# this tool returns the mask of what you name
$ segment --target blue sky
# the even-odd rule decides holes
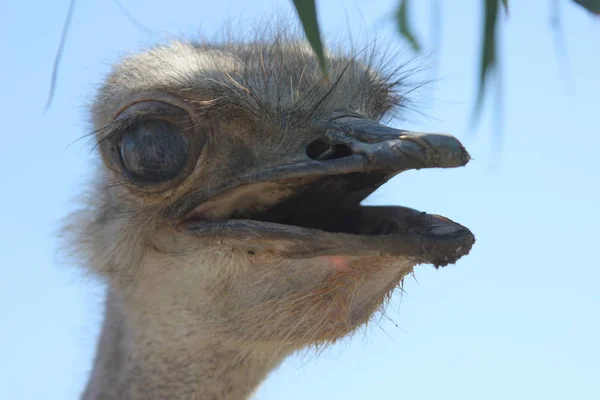
[[[471,255],[454,266],[438,270],[425,266],[417,268],[416,279],[407,279],[405,296],[396,295],[382,322],[316,356],[311,352],[292,357],[268,378],[256,399],[334,399],[395,398],[418,399],[600,399],[600,290],[600,263],[597,258],[600,194],[598,158],[600,99],[600,22],[567,1],[560,1],[565,59],[561,59],[550,23],[550,1],[511,2],[511,16],[503,30],[501,47],[503,88],[502,147],[496,138],[493,101],[487,104],[481,125],[469,131],[480,33],[479,0],[442,1],[442,44],[427,61],[434,67],[424,77],[439,80],[417,96],[427,117],[412,114],[393,124],[405,129],[451,132],[462,139],[475,159],[465,169],[408,172],[397,177],[372,196],[370,203],[401,204],[448,216],[470,227],[479,238]],[[101,319],[102,287],[58,259],[56,232],[95,160],[84,140],[75,141],[89,131],[85,105],[117,56],[174,36],[212,35],[230,17],[243,26],[275,9],[290,11],[289,1],[173,0],[168,1],[122,0],[132,15],[151,32],[136,27],[112,1],[81,0],[76,10],[52,108],[44,113],[51,69],[68,1],[1,1],[0,43],[2,87],[2,189],[0,199],[0,251],[2,255],[0,289],[0,399],[75,399],[86,381]],[[378,33],[384,39],[397,40],[389,17],[397,0],[363,1],[320,1],[320,18],[327,38]],[[414,10],[414,26],[428,49],[432,49],[431,2],[420,2]]]

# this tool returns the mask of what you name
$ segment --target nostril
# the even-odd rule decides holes
[[[350,147],[347,146],[342,144],[337,144],[332,147],[333,151],[333,156],[328,158],[333,159],[348,157],[352,155],[353,153]]]
[[[328,152],[331,147],[330,143],[328,143],[321,139],[312,142],[306,149],[306,153],[311,159],[316,160],[320,160],[322,155]]]
[[[338,159],[351,156],[353,154],[351,149],[347,146],[342,144],[332,144],[322,139],[318,139],[313,142],[306,148],[306,153],[309,157],[314,160],[325,160]]]

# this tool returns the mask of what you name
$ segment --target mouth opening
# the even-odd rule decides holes
[[[331,233],[342,233],[366,235],[391,234],[402,229],[392,220],[387,220],[381,212],[372,213],[376,208],[362,206],[360,202],[380,186],[379,182],[385,179],[385,174],[378,172],[371,173],[354,173],[341,177],[329,177],[320,179],[304,188],[298,193],[262,211],[249,214],[243,212],[232,215],[229,219],[249,219],[254,221],[280,224],[320,230]]]
[[[364,206],[360,203],[390,178],[390,174],[380,171],[345,174],[340,176],[324,177],[301,187],[290,182],[277,184],[254,184],[232,189],[222,193],[214,199],[201,205],[186,218],[186,222],[202,223],[207,222],[215,223],[236,220],[247,220],[259,223],[275,224],[317,230],[325,232],[369,236],[398,235],[416,234],[421,235],[450,237],[467,233],[468,229],[444,217],[423,212],[400,206]],[[289,187],[293,187],[293,194],[289,194]]]

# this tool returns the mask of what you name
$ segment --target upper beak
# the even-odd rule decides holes
[[[391,128],[370,120],[354,117],[338,118],[331,122],[322,140],[329,145],[331,150],[340,145],[347,147],[352,155],[344,159],[345,168],[337,169],[337,173],[371,170],[392,171],[396,173],[411,169],[430,168],[452,168],[466,165],[470,159],[468,152],[456,138],[448,134],[412,132]],[[328,155],[325,151],[319,159],[327,159]]]
[[[372,173],[367,185],[361,180],[360,190],[356,190],[347,200],[354,202],[360,202],[389,179],[402,171],[425,168],[450,168],[463,166],[469,162],[470,156],[458,139],[448,134],[411,132],[388,127],[371,120],[357,117],[345,117],[332,120],[321,130],[322,134],[298,154],[285,155],[293,158],[293,162],[283,162],[279,165],[271,165],[229,178],[216,187],[192,193],[173,206],[171,214],[176,219],[183,218],[198,205],[209,200],[215,200],[231,190],[244,186],[268,183],[278,183],[285,182],[287,186],[302,186],[309,182],[319,178],[334,177],[338,181],[352,185],[357,173]]]

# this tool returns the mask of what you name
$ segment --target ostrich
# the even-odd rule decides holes
[[[379,123],[406,104],[402,74],[385,72],[370,55],[365,61],[339,53],[328,55],[329,75],[324,79],[317,61],[303,42],[280,34],[272,40],[257,40],[244,43],[202,44],[179,41],[126,57],[113,68],[90,107],[99,165],[82,207],[71,214],[66,229],[71,247],[92,274],[107,283],[104,320],[93,368],[82,399],[248,399],[268,374],[290,354],[310,346],[330,344],[365,325],[418,263],[445,267],[468,253],[475,240],[470,230],[446,218],[403,207],[361,206],[361,201],[396,174],[409,169],[463,167],[471,158],[458,140],[449,135],[409,132],[388,127]]]

